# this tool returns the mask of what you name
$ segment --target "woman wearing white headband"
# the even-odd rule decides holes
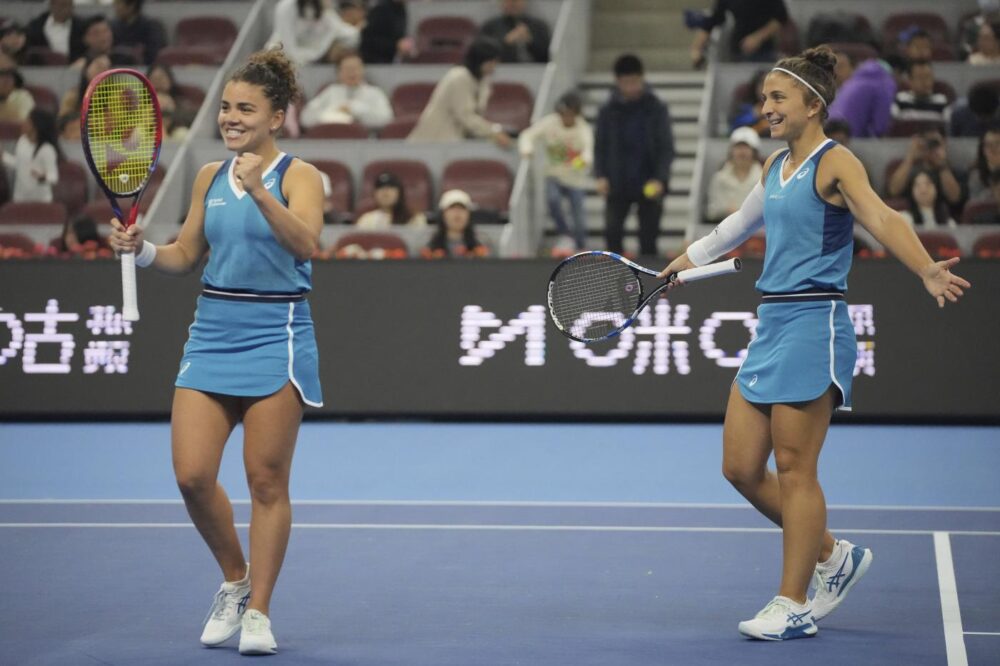
[[[817,475],[818,458],[834,408],[850,410],[852,377],[856,359],[856,341],[844,298],[852,255],[854,220],[860,223],[918,277],[939,306],[956,301],[971,284],[949,271],[958,259],[934,262],[904,219],[873,192],[863,164],[846,148],[825,137],[822,125],[835,94],[834,53],[824,46],[780,61],[765,79],[763,113],[774,137],[789,144],[766,159],[761,181],[738,210],[669,265],[660,276],[710,262],[733,249],[759,229],[765,229],[767,241],[763,270],[756,285],[762,296],[755,338],[731,388],[723,434],[723,472],[729,482],[765,516],[783,528],[783,566],[779,593],[752,619],[739,623],[739,632],[750,639],[781,640],[816,635],[818,621],[835,609],[872,563],[872,551],[833,537],[826,529],[826,505]],[[772,450],[776,459],[776,473],[766,467]],[[809,580],[816,580],[816,594],[808,599]]]

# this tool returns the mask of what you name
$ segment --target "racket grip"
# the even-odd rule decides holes
[[[137,302],[136,274],[135,265],[135,254],[130,252],[121,255],[122,286],[123,294],[123,319],[126,321],[138,321],[140,318]]]
[[[686,282],[691,282],[703,279],[740,271],[742,266],[739,258],[733,258],[725,261],[713,263],[681,271],[673,276],[671,276],[671,281],[680,280]]]

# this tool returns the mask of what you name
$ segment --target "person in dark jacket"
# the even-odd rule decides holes
[[[155,61],[159,51],[166,45],[166,33],[164,27],[158,20],[147,17],[142,12],[143,0],[114,0],[113,6],[116,19],[110,21],[115,45],[136,48],[142,53],[142,62],[148,66]]]
[[[481,34],[493,38],[502,44],[501,62],[510,63],[544,63],[549,61],[550,31],[548,26],[545,22],[526,13],[526,0],[502,0],[502,14],[485,22],[481,28]]]
[[[365,64],[389,64],[416,54],[414,39],[407,36],[407,15],[406,0],[382,0],[368,10],[366,25],[361,33],[360,54]]]
[[[620,56],[614,64],[616,88],[610,99],[600,110],[596,124],[594,173],[598,193],[606,197],[605,214],[605,237],[608,250],[621,253],[625,220],[634,204],[638,208],[640,253],[655,256],[664,196],[668,189],[671,166],[674,156],[674,145],[669,111],[645,83],[643,66],[638,57],[629,54]]]
[[[83,38],[85,21],[73,13],[73,0],[49,0],[49,10],[35,17],[25,27],[28,47],[46,47],[52,51],[66,55],[71,63],[81,57],[85,49]]]

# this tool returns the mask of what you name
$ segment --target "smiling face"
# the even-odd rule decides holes
[[[789,76],[780,72],[771,72],[765,79],[763,89],[764,100],[762,113],[768,121],[772,138],[789,141],[799,137],[810,121],[821,120],[822,103],[810,93],[804,91],[803,87]],[[814,98],[809,104],[805,103],[807,95]]]
[[[935,184],[928,174],[924,173],[920,173],[914,178],[911,191],[914,201],[922,208],[933,208],[937,197],[937,189]]]
[[[230,81],[224,88],[218,116],[220,131],[227,148],[239,153],[250,152],[260,153],[259,147],[272,140],[275,134],[280,128],[284,119],[284,110],[275,111],[260,86],[241,81]]]

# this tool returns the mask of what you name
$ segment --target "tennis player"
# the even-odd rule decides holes
[[[172,411],[172,445],[174,472],[190,516],[218,563],[225,580],[216,596],[200,641],[207,646],[217,646],[241,630],[239,649],[242,654],[273,654],[277,651],[268,616],[270,599],[284,556],[290,532],[289,472],[304,405],[322,406],[317,350],[307,296],[311,286],[311,260],[322,226],[323,193],[321,178],[316,168],[279,150],[275,139],[283,124],[287,106],[300,95],[295,70],[282,51],[258,51],[230,76],[222,95],[217,123],[226,146],[235,157],[203,166],[195,178],[189,211],[176,242],[158,247],[142,239],[142,229],[134,224],[126,232],[118,222],[109,242],[117,252],[137,252],[136,264],[176,275],[194,271],[211,248],[202,279],[204,285],[179,368]],[[250,530],[251,570],[234,527],[231,503],[217,479],[223,448],[236,423],[244,422],[244,461],[252,503]]]
[[[763,271],[755,286],[762,294],[756,333],[730,392],[723,433],[723,474],[766,517],[783,528],[783,566],[779,592],[754,618],[738,624],[741,635],[761,640],[783,640],[816,635],[817,622],[836,608],[873,562],[871,550],[833,537],[826,529],[826,504],[817,476],[817,462],[834,408],[851,409],[851,385],[856,359],[856,340],[844,298],[852,256],[854,220],[859,222],[921,280],[939,306],[956,301],[971,284],[949,271],[959,259],[934,262],[908,224],[872,191],[864,166],[850,151],[824,136],[823,123],[835,95],[834,54],[824,46],[778,62],[765,79],[763,112],[773,136],[789,144],[766,159],[762,179],[738,210],[669,265],[660,276],[708,263],[739,245],[763,226],[767,240]],[[767,461],[773,449],[777,472],[768,471]],[[814,597],[807,598],[811,578],[817,583]]]

